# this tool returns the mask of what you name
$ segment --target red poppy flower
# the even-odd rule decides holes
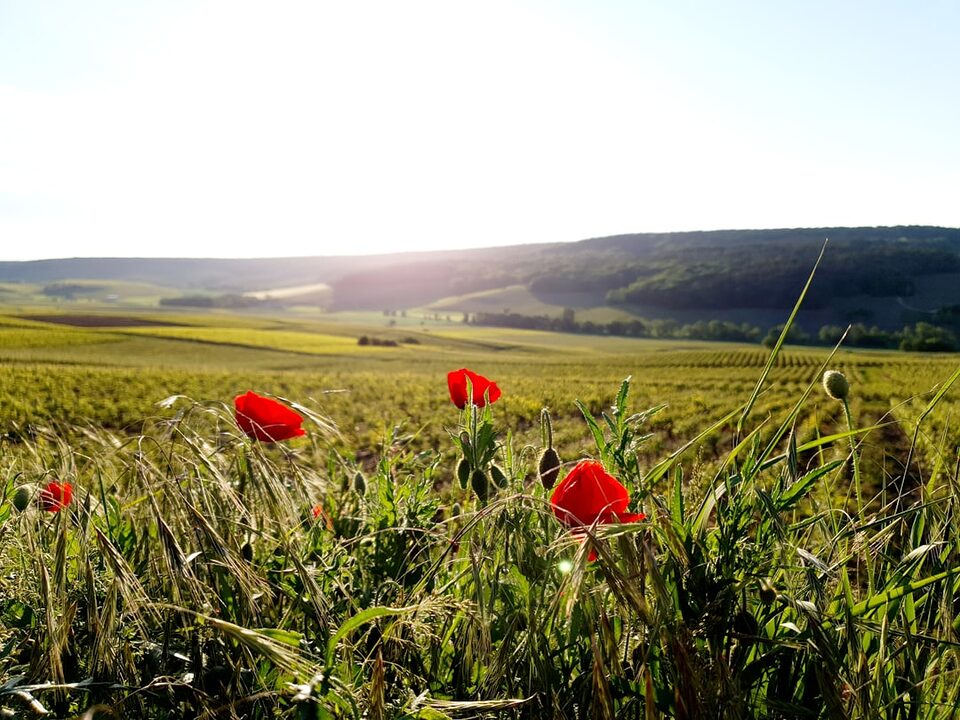
[[[45,488],[41,490],[38,496],[38,501],[42,510],[49,512],[58,512],[71,503],[72,499],[72,485],[69,483],[64,483],[53,481],[47,484]]]
[[[312,508],[311,512],[313,519],[317,521],[322,521],[328,530],[333,530],[333,525],[332,520],[321,504],[317,504]]]
[[[301,426],[303,419],[300,415],[284,405],[272,399],[263,397],[249,390],[245,395],[240,395],[235,398],[235,419],[241,430],[250,437],[257,440],[267,442],[283,441],[291,438],[305,435],[305,431]]]
[[[459,408],[463,409],[470,398],[468,398],[467,380],[470,380],[472,395],[472,403],[479,407],[485,406],[487,402],[492,403],[500,398],[501,392],[497,384],[480,375],[465,368],[448,373],[448,383],[451,400]]]
[[[623,485],[605,470],[600,462],[592,460],[584,460],[577,464],[571,471],[557,486],[551,496],[551,503],[554,513],[560,521],[575,531],[596,524],[627,523],[645,520],[645,514],[627,512],[629,493]],[[596,552],[591,550],[589,560],[596,560]]]

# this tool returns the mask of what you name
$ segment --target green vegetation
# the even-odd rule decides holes
[[[159,306],[178,307],[207,308],[235,309],[252,308],[265,304],[262,300],[238,294],[212,295],[185,295],[177,297],[163,298],[159,301]]]
[[[51,317],[48,309],[0,317],[0,708],[19,715],[77,716],[96,705],[121,717],[368,718],[775,718],[947,718],[958,712],[958,517],[956,360],[953,356],[787,347],[631,338],[481,327],[416,316],[151,313]],[[583,456],[600,460],[628,489],[641,522],[599,524],[576,534],[557,520],[537,472],[549,444],[561,459],[560,480]],[[232,419],[232,397],[249,389],[289,399],[305,417],[308,437],[273,446],[250,441]],[[446,372],[465,366],[496,380],[504,396],[482,410],[457,411],[447,396]],[[74,501],[60,512],[44,511],[39,493],[52,481],[71,483]],[[849,398],[831,399],[819,385],[826,368],[844,371]],[[466,452],[470,476],[462,487],[455,474]],[[542,407],[550,407],[551,432],[541,430]]]
[[[560,332],[609,335],[614,336],[689,339],[730,342],[754,342],[759,339],[765,347],[773,347],[784,327],[783,323],[773,326],[764,336],[760,328],[749,324],[715,320],[706,321],[702,320],[682,325],[670,320],[652,320],[635,317],[627,320],[616,319],[607,322],[577,321],[575,311],[566,307],[560,317],[523,315],[515,312],[493,313],[480,312],[469,318],[469,322],[477,325],[544,330]],[[859,322],[845,328],[833,325],[822,326],[815,338],[796,324],[791,327],[786,341],[795,345],[819,344],[833,346],[842,340],[850,347],[897,349],[916,352],[952,352],[960,349],[955,333],[944,327],[925,322],[918,322],[899,331],[884,331],[875,326],[869,329]]]

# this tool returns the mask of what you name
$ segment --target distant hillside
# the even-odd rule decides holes
[[[683,322],[713,319],[754,323],[767,327],[783,318],[796,299],[825,239],[831,241],[806,303],[801,323],[814,333],[822,324],[860,322],[892,329],[931,316],[943,307],[960,303],[960,229],[929,227],[895,227],[697,232],[623,235],[565,244],[490,249],[482,256],[453,253],[407,269],[394,265],[355,271],[331,283],[337,308],[409,307],[427,303],[431,297],[440,298],[430,305],[446,312],[490,312],[498,289],[525,287],[536,301],[554,307],[558,316],[565,307],[584,311],[601,307],[647,318],[668,318]],[[505,303],[502,312],[518,311]]]
[[[800,326],[815,334],[822,325],[856,323],[892,330],[922,319],[951,324],[960,312],[960,229],[918,226],[899,227],[790,229],[630,234],[563,243],[427,253],[405,253],[359,257],[321,257],[255,260],[185,259],[76,259],[0,263],[0,281],[46,283],[82,280],[119,280],[179,288],[185,293],[245,293],[326,284],[330,289],[321,296],[331,310],[433,308],[438,312],[524,314],[559,317],[567,310],[585,316],[627,321],[632,317],[681,323],[712,320],[752,324],[764,329],[783,319],[798,295],[825,238],[830,244],[800,318]],[[322,301],[289,291],[272,296],[292,304]],[[522,297],[523,309],[509,306]],[[502,293],[504,307],[495,307]]]
[[[117,280],[152,283],[158,285],[193,290],[240,292],[277,287],[314,284],[342,275],[346,271],[360,267],[376,267],[389,262],[400,261],[399,257],[380,256],[373,258],[327,258],[321,257],[261,259],[78,258],[15,262],[0,262],[0,281],[46,283],[68,280]]]

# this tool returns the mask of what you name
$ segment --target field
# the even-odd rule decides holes
[[[644,451],[647,462],[693,438],[704,425],[722,417],[747,400],[769,354],[760,347],[709,343],[641,340],[474,327],[409,317],[400,325],[373,314],[296,317],[245,316],[221,313],[131,315],[109,311],[86,315],[87,327],[77,327],[73,316],[64,312],[59,322],[49,322],[49,314],[40,311],[0,317],[0,377],[7,396],[3,421],[7,427],[55,422],[75,425],[90,422],[109,429],[136,432],[141,422],[157,416],[156,402],[178,393],[206,403],[229,403],[237,392],[248,387],[307,402],[336,422],[345,439],[344,447],[372,453],[396,423],[403,422],[421,449],[439,449],[445,440],[446,371],[465,365],[496,378],[509,392],[500,406],[504,422],[524,442],[537,442],[539,430],[533,427],[541,407],[552,409],[559,445],[572,458],[586,447],[582,419],[573,400],[582,399],[595,414],[611,404],[620,382],[630,375],[634,408],[667,405],[652,421],[656,431]],[[897,437],[912,423],[930,392],[954,370],[951,356],[915,356],[899,353],[854,353],[841,350],[830,365],[846,372],[854,385],[853,410],[866,423],[897,419],[883,435]],[[785,411],[816,376],[828,352],[786,348],[778,360],[753,413],[759,418]],[[818,391],[805,405],[797,420],[803,432],[829,434],[839,419],[838,406]],[[397,347],[357,345],[363,335],[397,342]],[[722,450],[717,434],[709,439],[712,448]]]
[[[18,306],[0,315],[0,482],[0,710],[73,718],[95,705],[120,717],[448,718],[950,717],[958,712],[958,524],[955,501],[959,406],[950,388],[957,356],[782,347],[775,356],[757,346],[645,340],[471,327],[430,309],[396,318],[378,314],[175,312],[74,303],[62,311],[47,304]],[[603,520],[572,533],[558,519],[536,471],[545,436],[545,407],[564,476],[582,458],[596,458],[625,485],[645,520],[622,524]],[[249,390],[281,398],[305,416],[306,437],[269,445],[246,438],[234,420],[233,397]],[[464,366],[495,380],[504,396],[485,408],[459,410],[449,401],[447,373]],[[818,385],[825,368],[841,370],[850,382],[849,412]],[[72,483],[73,501],[59,512],[44,512],[40,491],[51,481]],[[14,506],[18,490],[30,498],[23,511]],[[457,482],[464,455],[471,473]]]

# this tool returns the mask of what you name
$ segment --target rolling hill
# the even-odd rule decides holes
[[[632,319],[678,324],[713,321],[752,325],[764,330],[783,319],[798,295],[825,239],[829,238],[828,248],[797,323],[810,334],[825,326],[859,323],[886,331],[921,321],[954,327],[960,320],[960,229],[922,226],[753,230],[628,234],[561,243],[422,253],[399,253],[375,256],[242,259],[83,258],[0,263],[0,282],[37,284],[48,294],[55,288],[98,281],[142,283],[174,290],[157,295],[194,294],[259,294],[260,301],[288,305],[322,305],[331,310],[401,310],[417,308],[440,314],[466,313],[508,323],[510,317],[566,318],[593,323],[628,322]],[[309,292],[323,284],[323,293]]]

